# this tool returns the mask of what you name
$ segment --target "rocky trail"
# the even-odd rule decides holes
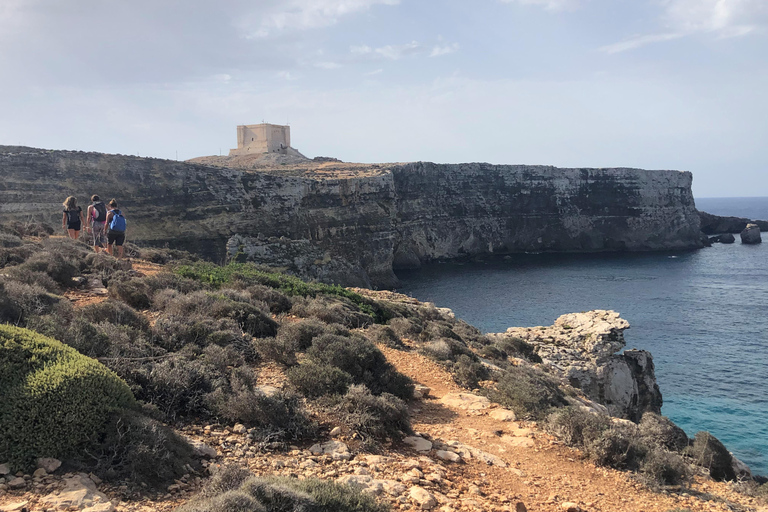
[[[259,475],[273,474],[331,479],[355,485],[390,503],[394,510],[521,512],[525,511],[558,512],[665,512],[674,510],[768,512],[757,500],[736,492],[732,484],[713,482],[707,475],[698,475],[690,488],[653,491],[627,473],[595,466],[532,423],[518,420],[512,412],[456,385],[446,369],[407,346],[402,350],[379,346],[389,361],[418,384],[415,398],[410,405],[412,425],[416,433],[401,442],[387,444],[376,454],[356,452],[361,441],[347,437],[341,428],[326,429],[314,445],[291,446],[289,451],[262,451],[243,425],[186,425],[177,430],[192,441],[208,471],[225,464],[244,466]],[[169,511],[188,500],[203,484],[205,475],[190,474],[168,487],[166,494],[155,495],[123,485],[106,484],[93,475],[70,473],[52,463],[30,474],[9,475],[0,464],[0,512],[63,510],[91,512],[129,511],[134,512]],[[87,288],[66,294],[76,307],[104,300],[109,294],[99,283],[89,282]],[[266,393],[285,384],[281,369],[272,363],[259,369],[259,382]],[[133,271],[147,275],[161,271],[159,265],[133,260]]]

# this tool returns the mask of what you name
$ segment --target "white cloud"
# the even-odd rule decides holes
[[[434,46],[430,54],[430,57],[435,57],[450,54],[456,52],[459,48],[459,43],[453,43],[453,44],[441,46],[439,45]]]
[[[638,48],[645,45],[655,43],[668,41],[681,38],[686,35],[682,33],[662,33],[660,34],[653,34],[636,36],[617,43],[601,47],[600,50],[606,53],[613,54]]]
[[[499,0],[503,3],[518,3],[524,5],[532,5],[541,6],[550,11],[554,11],[571,10],[577,8],[580,4],[582,0]]]
[[[381,47],[375,48],[366,45],[350,46],[350,53],[361,56],[369,56],[379,58],[384,58],[390,60],[398,60],[405,57],[418,54],[424,52],[424,47],[416,41],[400,45],[386,45]]]
[[[264,38],[279,32],[290,30],[301,30],[331,26],[339,22],[342,17],[367,10],[376,5],[398,5],[400,0],[290,0],[281,2],[272,2],[273,6],[267,10],[261,9],[257,16],[252,17],[251,20],[258,20],[257,26],[248,29],[247,38]]]
[[[768,27],[768,1],[764,0],[656,0],[663,9],[659,22],[667,31],[659,33],[635,36],[620,42],[602,47],[601,50],[608,53],[617,53],[642,47],[648,44],[670,41],[697,34],[710,34],[718,39],[742,37]]]

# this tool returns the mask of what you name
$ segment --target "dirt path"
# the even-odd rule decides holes
[[[81,308],[91,304],[102,302],[108,298],[108,292],[101,282],[99,278],[92,277],[83,288],[73,289],[65,291],[64,296],[72,302],[73,307],[77,308]],[[138,277],[155,275],[163,270],[163,266],[142,260],[131,259],[131,270]]]
[[[475,412],[443,404],[440,399],[451,393],[468,393],[456,385],[445,370],[434,362],[418,354],[381,347],[387,357],[399,370],[419,383],[431,388],[430,397],[412,409],[414,429],[442,441],[456,440],[500,457],[509,465],[506,469],[471,461],[464,466],[464,479],[478,485],[486,496],[499,495],[513,502],[522,501],[529,511],[563,511],[562,502],[574,502],[588,512],[664,512],[680,508],[695,511],[710,511],[757,510],[755,501],[733,491],[730,485],[699,477],[691,493],[658,493],[633,480],[629,474],[600,467],[581,459],[580,453],[557,442],[554,438],[531,425],[517,421],[508,422],[498,421],[488,416],[488,411]],[[521,435],[530,440],[521,442]]]

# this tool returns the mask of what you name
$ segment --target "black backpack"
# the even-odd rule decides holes
[[[98,214],[98,216],[94,218],[94,222],[106,222],[107,213],[105,205],[101,202],[93,204],[94,209]]]
[[[66,210],[67,220],[68,224],[75,224],[79,222],[80,220],[80,215],[81,209],[79,208],[75,210]]]

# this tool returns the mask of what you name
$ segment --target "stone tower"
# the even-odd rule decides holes
[[[278,153],[287,154],[290,143],[290,127],[286,125],[277,125],[266,123],[251,125],[241,125],[237,126],[237,140],[238,148],[230,150],[229,156],[240,155],[272,153]]]

